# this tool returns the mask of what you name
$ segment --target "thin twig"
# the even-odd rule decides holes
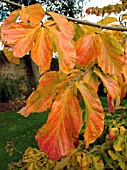
[[[103,29],[111,30],[122,31],[127,31],[127,27],[117,26],[108,26],[95,23],[84,20],[77,19],[70,17],[64,16],[70,21],[72,21],[79,24],[87,25],[100,28]],[[22,5],[17,3],[12,2],[8,0],[0,0],[2,2],[3,2],[16,6],[21,8]],[[48,14],[47,11],[46,14]]]

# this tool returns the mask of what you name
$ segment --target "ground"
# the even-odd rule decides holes
[[[25,106],[25,101],[23,100],[12,100],[14,101],[5,102],[7,103],[3,102],[0,102],[0,112],[5,112],[15,110],[19,110],[23,107]]]

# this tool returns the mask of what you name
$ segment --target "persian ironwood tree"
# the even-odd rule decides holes
[[[18,112],[26,117],[33,112],[43,112],[50,109],[51,110],[45,125],[40,128],[36,135],[36,139],[40,148],[53,160],[57,160],[68,153],[74,148],[78,146],[79,141],[78,140],[79,133],[83,124],[85,124],[84,137],[87,149],[102,133],[104,128],[104,110],[98,95],[97,94],[100,82],[102,82],[107,90],[107,98],[109,106],[108,109],[110,112],[114,112],[114,100],[116,100],[116,106],[120,105],[120,99],[126,95],[127,91],[127,61],[126,52],[127,48],[126,35],[123,31],[127,30],[127,28],[120,26],[106,26],[118,19],[110,17],[100,21],[96,25],[87,21],[76,20],[72,18],[66,18],[65,16],[52,12],[45,12],[40,4],[35,4],[26,8],[23,4],[21,10],[14,10],[1,26],[1,38],[4,45],[4,49],[8,58],[10,57],[16,62],[31,50],[31,59],[36,63],[39,68],[41,77],[40,79],[38,88],[30,95],[26,102],[26,106]],[[59,71],[50,71],[50,66],[53,52],[58,52]],[[86,107],[85,122],[82,121],[82,111],[78,102],[83,99]],[[41,21],[45,15],[50,15],[53,19],[43,22]],[[20,21],[16,22],[19,16]]]

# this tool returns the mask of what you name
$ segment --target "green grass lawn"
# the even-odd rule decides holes
[[[6,170],[9,163],[17,161],[22,158],[22,154],[29,146],[34,147],[38,147],[37,143],[35,139],[35,135],[39,128],[46,122],[48,115],[49,112],[37,113],[33,113],[31,114],[26,118],[22,116],[15,111],[9,111],[11,112],[0,113],[0,170]],[[4,152],[5,145],[6,147],[7,142],[11,142],[13,143],[16,150],[13,152],[12,156],[7,156],[9,155]],[[101,101],[102,101],[103,107],[107,107],[107,101],[105,97],[100,97]],[[122,100],[122,104],[127,104],[127,100]],[[84,109],[84,104],[83,102],[79,103],[81,104],[82,109]]]
[[[6,170],[7,166],[7,164],[12,162],[13,161],[17,161],[22,158],[22,154],[20,153],[24,153],[24,152],[29,146],[34,147],[38,147],[35,139],[35,135],[38,129],[46,122],[48,114],[48,112],[38,113],[33,113],[29,115],[30,116],[26,118],[22,116],[15,111],[9,111],[11,112],[0,113],[0,170]],[[12,156],[8,156],[8,154],[5,154],[4,149],[7,143],[8,142],[12,142],[17,151],[14,151]]]

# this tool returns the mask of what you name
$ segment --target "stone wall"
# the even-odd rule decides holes
[[[6,76],[10,78],[18,78],[16,79],[24,77],[24,79],[27,79],[27,69],[25,63],[25,61],[22,57],[20,64],[18,65],[11,63],[9,63],[2,52],[0,54],[0,77],[2,76]]]

